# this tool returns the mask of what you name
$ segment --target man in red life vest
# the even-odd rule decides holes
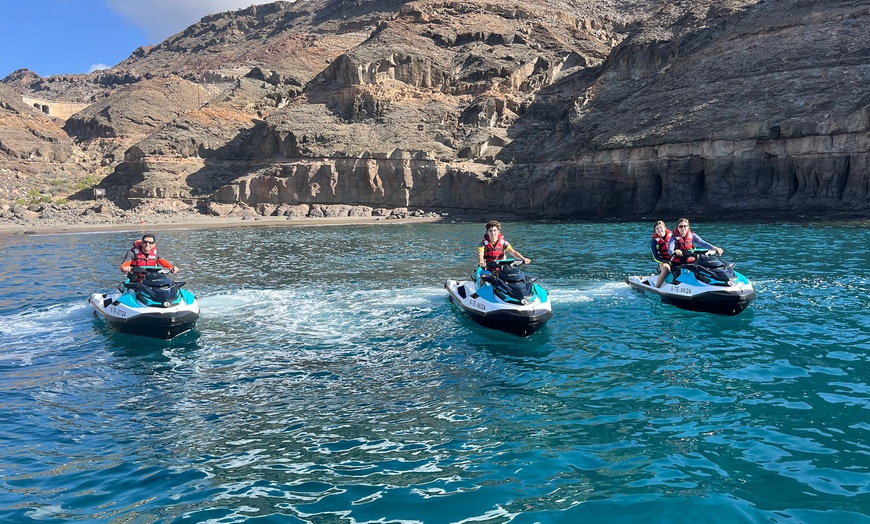
[[[132,248],[126,253],[125,258],[120,267],[120,271],[125,274],[130,273],[132,267],[147,267],[161,266],[171,270],[173,274],[178,272],[178,268],[165,259],[159,257],[157,253],[156,240],[153,234],[145,233],[141,240],[135,241]]]
[[[485,269],[488,262],[504,259],[506,253],[514,257],[522,260],[526,264],[530,264],[530,259],[526,258],[513,248],[500,232],[501,226],[499,222],[495,220],[490,220],[486,225],[486,233],[478,248],[478,265]]]

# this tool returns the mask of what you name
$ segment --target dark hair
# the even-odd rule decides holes
[[[487,231],[493,226],[497,227],[500,231],[501,225],[499,221],[495,220],[491,220],[487,222],[485,227]]]
[[[144,233],[141,239],[143,242],[145,239],[150,237],[154,242],[156,242],[156,238],[153,234],[149,233]]]

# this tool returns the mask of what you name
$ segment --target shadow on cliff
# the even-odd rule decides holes
[[[94,189],[100,189],[105,191],[105,198],[113,202],[122,209],[130,209],[131,205],[127,199],[130,189],[145,180],[144,174],[141,171],[141,166],[133,163],[123,162],[117,166],[113,172],[108,175],[97,185],[91,188],[80,191],[71,197],[77,200],[86,200],[94,198]]]
[[[251,162],[256,159],[251,150],[251,137],[261,135],[262,131],[257,128],[265,128],[265,122],[260,121],[252,128],[242,130],[222,147],[212,150],[200,146],[198,153],[203,162],[203,167],[187,175],[186,182],[192,198],[207,198],[218,188],[246,175],[254,169]],[[79,191],[69,198],[77,200],[93,200],[95,188],[105,190],[105,197],[123,209],[131,209],[130,198],[159,197],[164,195],[147,194],[148,189],[144,187],[148,177],[160,178],[165,176],[175,179],[180,175],[159,170],[160,159],[155,159],[148,161],[146,157],[140,156],[143,160],[129,158],[120,164],[96,186]],[[147,166],[148,162],[153,162],[157,169]],[[140,193],[136,191],[137,186],[142,188]],[[165,195],[172,198],[178,195]],[[154,174],[145,174],[153,170]]]
[[[508,142],[494,157],[495,164],[506,166],[499,170],[499,176],[491,182],[491,190],[496,193],[505,192],[524,197],[515,203],[519,211],[535,215],[580,218],[625,217],[637,214],[635,207],[636,192],[622,187],[618,174],[610,171],[596,171],[596,166],[579,163],[579,158],[595,151],[594,141],[597,125],[579,125],[572,121],[575,104],[578,98],[599,79],[604,67],[579,71],[537,92],[532,100],[507,130]],[[650,210],[659,198],[652,198]]]
[[[258,120],[252,128],[244,129],[223,146],[213,150],[208,150],[201,147],[199,153],[204,162],[204,167],[188,175],[186,180],[192,191],[192,196],[202,198],[210,195],[219,188],[254,171],[258,166],[254,164],[260,158],[254,150],[254,144],[258,138],[264,136],[268,127],[265,121]]]

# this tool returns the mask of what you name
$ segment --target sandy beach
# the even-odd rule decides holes
[[[104,224],[35,225],[0,224],[0,235],[11,235],[20,234],[29,235],[62,234],[81,232],[120,231],[156,231],[176,229],[204,229],[291,226],[312,226],[382,224],[394,224],[444,221],[443,217],[425,217],[387,220],[383,217],[360,217],[289,219],[285,217],[273,217],[251,218],[202,217],[190,220],[169,219],[164,221],[131,222]]]
[[[0,236],[15,235],[39,235],[66,234],[80,232],[122,231],[151,232],[175,229],[204,229],[227,228],[270,227],[286,226],[291,227],[312,226],[406,224],[413,223],[442,222],[463,222],[481,220],[481,217],[468,215],[457,216],[449,215],[398,218],[376,217],[332,217],[310,218],[268,217],[216,217],[200,215],[180,217],[178,216],[152,217],[145,219],[125,221],[118,221],[111,223],[87,223],[65,224],[50,223],[25,225],[5,222],[0,222]]]

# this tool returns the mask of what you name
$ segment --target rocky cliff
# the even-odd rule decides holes
[[[56,144],[52,158],[84,170],[109,172],[99,185],[121,206],[142,206],[173,199],[215,214],[243,206],[264,214],[293,214],[330,205],[349,210],[410,207],[516,213],[529,216],[587,218],[689,215],[714,217],[798,215],[863,216],[870,214],[870,83],[870,7],[859,1],[752,0],[632,1],[480,1],[313,0],[275,3],[210,16],[159,45],[138,50],[110,71],[49,81],[20,73],[3,80],[20,94],[92,103],[60,125],[37,141]],[[7,146],[0,149],[7,163],[22,163],[25,148]],[[2,131],[0,144],[15,142]],[[26,127],[19,116],[12,128]]]

